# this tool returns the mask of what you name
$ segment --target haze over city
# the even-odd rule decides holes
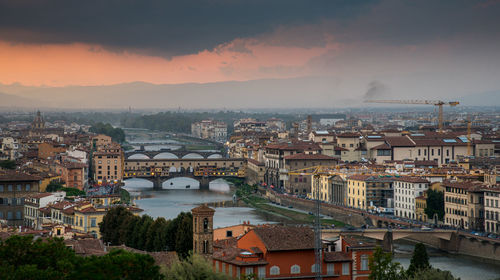
[[[0,95],[3,107],[88,108],[214,108],[359,107],[366,98],[391,99],[431,99],[459,100],[465,105],[499,105],[500,87],[500,1],[399,1],[391,0],[369,1],[187,1],[16,1],[0,0]]]

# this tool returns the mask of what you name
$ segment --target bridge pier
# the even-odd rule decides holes
[[[209,188],[209,186],[210,180],[208,176],[204,176],[199,179],[200,189],[204,190],[208,190]]]
[[[154,177],[152,181],[153,183],[153,189],[156,190],[162,190],[162,185],[164,181],[163,181],[161,177]]]
[[[387,231],[384,235],[384,239],[382,240],[377,240],[377,245],[381,246],[382,249],[386,252],[390,252],[392,253],[394,248],[393,235],[394,234],[390,231]]]

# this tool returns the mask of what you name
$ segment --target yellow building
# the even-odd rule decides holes
[[[393,207],[392,203],[393,195],[392,185],[395,178],[381,175],[354,175],[347,178],[347,206],[365,210],[372,209],[376,207],[391,208]]]
[[[446,225],[466,229],[478,230],[483,231],[484,227],[484,192],[482,182],[465,181],[461,182],[453,181],[446,181],[442,184],[445,189],[444,195],[445,205],[445,217],[444,221]]]
[[[115,204],[120,204],[121,202],[121,196],[118,194],[114,194],[110,195],[97,195],[90,197],[90,201],[93,205],[98,206],[109,206]]]
[[[99,223],[102,222],[103,218],[106,213],[107,208],[96,208],[89,202],[87,203],[78,205],[74,207],[74,223],[73,228],[77,231],[83,233],[89,233],[93,235],[97,238],[101,238],[100,237]]]
[[[59,181],[61,180],[61,176],[59,175],[46,173],[41,175],[42,179],[40,181],[40,192],[46,192],[47,186],[53,181]]]
[[[425,213],[425,208],[427,207],[426,203],[427,197],[427,192],[423,192],[425,193],[421,196],[415,198],[415,216],[416,220],[424,222],[427,222],[427,216]]]

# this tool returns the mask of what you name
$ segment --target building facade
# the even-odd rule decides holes
[[[422,196],[429,186],[429,181],[418,177],[396,177],[393,184],[394,192],[394,212],[395,216],[412,219],[417,219],[416,206],[416,198]]]

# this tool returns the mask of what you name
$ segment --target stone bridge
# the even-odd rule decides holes
[[[245,178],[246,161],[242,159],[221,158],[215,159],[207,159],[204,158],[200,159],[125,159],[124,179],[137,178],[145,179],[153,182],[153,188],[157,190],[162,189],[163,182],[176,177],[186,177],[195,179],[200,182],[200,188],[204,189],[208,189],[209,182],[215,179],[232,177]]]
[[[355,229],[351,230],[339,229],[323,229],[322,234],[323,238],[329,238],[337,236],[341,234],[344,235],[352,235],[361,236],[377,240],[377,243],[386,251],[392,252],[394,247],[393,244],[395,240],[406,238],[406,239],[421,236],[432,237],[448,243],[458,242],[458,234],[457,230],[437,229],[428,230],[412,229]]]
[[[176,150],[164,149],[160,149],[162,150],[155,151],[137,150],[133,151],[125,152],[125,159],[186,159],[201,159],[206,158],[210,159],[217,158],[223,158],[222,153],[218,151],[214,152],[194,151],[183,149]]]

